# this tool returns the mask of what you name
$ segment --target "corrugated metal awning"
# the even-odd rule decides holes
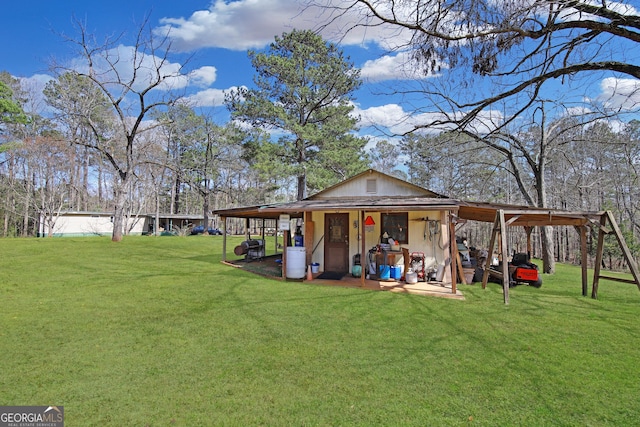
[[[350,198],[305,200],[288,203],[215,210],[213,213],[226,217],[253,218],[278,218],[281,213],[289,214],[293,217],[301,217],[304,212],[325,211],[341,211],[354,210],[378,212],[395,212],[417,210],[457,210],[458,205],[456,200],[439,198],[423,197],[385,197],[383,198]]]

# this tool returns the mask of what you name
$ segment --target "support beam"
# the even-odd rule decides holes
[[[315,228],[312,215],[312,212],[304,212],[304,245],[306,253],[305,254],[305,265],[308,266],[312,263],[313,250],[314,238],[314,230]]]
[[[504,303],[509,305],[509,283],[510,279],[509,275],[508,262],[506,254],[507,248],[507,243],[506,228],[504,210],[498,210],[497,215],[497,220],[499,223],[499,229],[502,254],[502,265],[503,283],[503,287]]]
[[[587,246],[587,236],[586,234],[588,229],[585,225],[580,227],[576,227],[580,235],[581,257],[582,283],[582,295],[587,297],[588,289],[588,278],[587,265],[588,261]]]
[[[501,276],[502,280],[503,288],[504,303],[509,305],[509,280],[510,282],[507,256],[505,252],[507,247],[506,234],[506,226],[504,212],[503,210],[498,210],[494,222],[487,260],[484,271],[482,285],[484,289],[488,280],[492,255],[497,239],[499,244],[499,253],[502,260],[502,270],[500,274],[495,276]]]
[[[452,293],[456,294],[457,290],[457,268],[459,256],[456,239],[455,232],[455,223],[453,218],[450,218],[449,231],[450,256],[451,258],[451,271],[452,289]]]
[[[287,249],[290,238],[290,231],[288,230],[284,230],[283,233],[283,251],[281,267],[281,277],[286,280],[286,275],[287,261],[288,263],[287,256]]]
[[[592,286],[592,292],[591,296],[593,299],[597,299],[597,294],[599,283],[601,265],[603,257],[603,249],[605,233],[605,227],[607,218],[606,214],[602,214],[600,220],[599,225],[598,240],[596,252],[596,258],[594,268],[594,276]]]
[[[226,217],[221,217],[223,228],[222,232],[223,234],[222,256],[222,262],[226,261],[226,257],[227,249],[226,251],[227,245],[227,221]]]
[[[494,224],[492,229],[492,233],[488,250],[488,254],[487,259],[485,265],[482,283],[482,288],[485,289],[488,281],[489,275],[489,271],[491,266],[491,262],[493,257],[493,250],[495,246],[497,234],[499,230],[499,222],[497,216],[494,220]]]
[[[611,211],[606,211],[605,214],[610,225],[622,251],[624,255],[626,261],[629,267],[634,278],[635,283],[640,291],[640,276],[637,264],[630,251],[625,241],[621,231]]]
[[[505,222],[506,226],[510,226],[511,224],[515,222],[521,218],[521,215],[515,215]]]
[[[360,211],[360,223],[359,221],[360,229],[361,255],[360,258],[361,267],[360,286],[364,288],[365,286],[365,282],[366,272],[368,268],[368,256],[365,258],[366,244],[365,238],[366,234],[364,222],[365,220],[365,210]]]

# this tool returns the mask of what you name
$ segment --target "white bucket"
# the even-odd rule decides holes
[[[408,272],[407,274],[406,272],[405,279],[406,283],[410,284],[414,284],[417,283],[418,278],[416,272]]]
[[[319,272],[319,263],[312,263],[311,266],[312,273],[314,273],[314,274]]]
[[[286,278],[299,279],[305,278],[306,272],[306,249],[303,247],[287,247],[286,251],[286,271],[285,269]]]

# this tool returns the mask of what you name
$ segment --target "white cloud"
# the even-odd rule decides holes
[[[204,66],[189,73],[189,80],[191,84],[201,87],[207,87],[216,81],[217,75],[217,69],[212,66]]]
[[[357,110],[353,113],[360,115],[360,126],[365,127],[381,127],[389,128],[403,121],[407,120],[408,115],[399,104],[388,104],[387,105],[372,107],[362,110]]]
[[[405,80],[409,79],[414,80],[419,79],[423,79],[434,76],[423,71],[418,64],[411,60],[409,52],[402,52],[394,56],[388,55],[383,56],[374,60],[369,60],[365,62],[361,69],[361,77],[368,82],[378,82],[386,80]]]
[[[161,25],[154,30],[156,34],[169,37],[172,41],[172,48],[178,51],[192,51],[202,48],[223,48],[233,50],[260,49],[264,47],[274,40],[274,36],[297,29],[321,30],[322,35],[325,39],[347,45],[363,45],[373,42],[387,48],[395,48],[406,45],[410,38],[410,32],[388,26],[359,27],[353,24],[365,18],[363,7],[355,5],[342,14],[337,14],[337,10],[344,8],[344,0],[313,0],[314,6],[305,6],[306,1],[294,0],[214,0],[208,9],[196,11],[186,18],[165,17],[160,20]],[[322,5],[336,7],[340,9],[331,9]]]
[[[608,9],[616,13],[626,16],[638,16],[638,10],[636,7],[620,2],[611,1],[606,3],[594,0],[581,1],[589,6],[593,6],[599,8],[604,6]],[[579,21],[590,20],[603,22],[607,20],[599,16],[583,12],[573,8],[568,8],[563,10],[560,19],[567,21]],[[541,5],[541,13],[545,13],[546,9],[545,6]]]
[[[598,99],[606,108],[617,111],[630,111],[637,110],[640,106],[640,81],[636,79],[623,79],[612,77],[602,80],[600,85],[601,93]]]
[[[233,50],[243,50],[253,48],[260,48],[273,41],[275,35],[279,35],[294,28],[291,20],[298,15],[301,8],[300,3],[294,0],[242,0],[230,2],[219,0],[215,0],[207,10],[199,10],[195,12],[188,18],[164,18],[160,20],[162,25],[155,29],[156,34],[168,35],[173,41],[173,48],[179,51],[190,51],[205,47],[212,47],[225,48]],[[295,25],[295,28],[310,28],[313,23],[309,22],[306,26]]]
[[[361,77],[366,81],[373,82],[385,80],[392,80],[397,78],[402,72],[402,64],[398,60],[398,56],[391,56],[387,55],[374,60],[369,60],[364,63],[361,69]]]
[[[43,88],[49,81],[53,79],[50,75],[44,74],[35,74],[30,77],[26,78],[20,78],[20,82],[23,89],[26,87],[38,87]]]
[[[164,84],[163,89],[186,87],[189,78],[181,73],[181,64],[163,61],[159,57],[142,53],[132,46],[120,45],[94,57],[92,63],[93,71],[101,81],[108,81],[133,82],[134,89],[141,89],[146,87],[156,78],[158,72],[162,75],[168,77]],[[71,63],[71,68],[83,73],[89,73],[88,64],[84,58],[77,58]],[[132,64],[136,64],[135,70]]]
[[[165,80],[156,88],[160,90],[178,90],[194,85],[200,87],[210,86],[217,78],[217,69],[212,66],[204,66],[186,74],[182,73],[182,64],[164,59],[157,56],[137,51],[134,46],[119,45],[115,48],[109,50],[98,56],[94,57],[93,67],[99,78],[105,81],[110,81],[130,82],[135,77],[132,88],[139,90],[147,87],[158,78],[159,73]],[[84,58],[77,58],[72,64],[71,68],[87,74],[88,67]],[[132,64],[136,64],[135,70]]]
[[[182,102],[191,107],[217,107],[223,105],[226,91],[225,90],[217,89],[210,88],[182,98]]]
[[[446,119],[445,114],[440,112],[431,112],[415,114],[409,111],[405,111],[403,107],[397,104],[388,104],[386,105],[373,107],[357,111],[360,116],[360,120],[359,125],[364,128],[371,127],[386,130],[392,134],[401,135],[413,131],[418,128],[430,125],[435,126],[433,131],[438,132],[444,130],[443,125],[437,126],[436,123]]]
[[[448,113],[435,111],[418,113],[405,111],[403,107],[397,104],[388,104],[356,111],[360,118],[359,124],[361,128],[373,127],[396,135],[400,135],[414,131],[426,133],[438,133],[453,129],[456,125],[451,121],[463,119],[463,112]],[[478,134],[485,134],[499,126],[504,120],[502,113],[496,110],[488,110],[482,112],[466,126],[467,129]]]
[[[24,107],[27,112],[33,113],[44,114],[50,110],[46,103],[42,92],[48,82],[54,79],[50,76],[45,74],[35,74],[27,78],[19,78],[21,89],[29,94],[28,99],[28,103]]]

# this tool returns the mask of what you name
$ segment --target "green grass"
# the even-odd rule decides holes
[[[510,306],[504,306],[499,284],[461,286],[465,301],[269,280],[221,264],[221,236],[191,236],[187,237],[130,237],[117,244],[105,238],[49,239],[0,239],[0,348],[2,371],[0,378],[0,405],[64,405],[67,426],[240,426],[255,425],[284,426],[389,425],[568,426],[637,425],[640,419],[640,364],[636,363],[640,344],[640,291],[633,285],[601,281],[598,301],[581,296],[580,269],[559,264],[556,276],[545,276],[542,288],[518,287],[510,290]]]

